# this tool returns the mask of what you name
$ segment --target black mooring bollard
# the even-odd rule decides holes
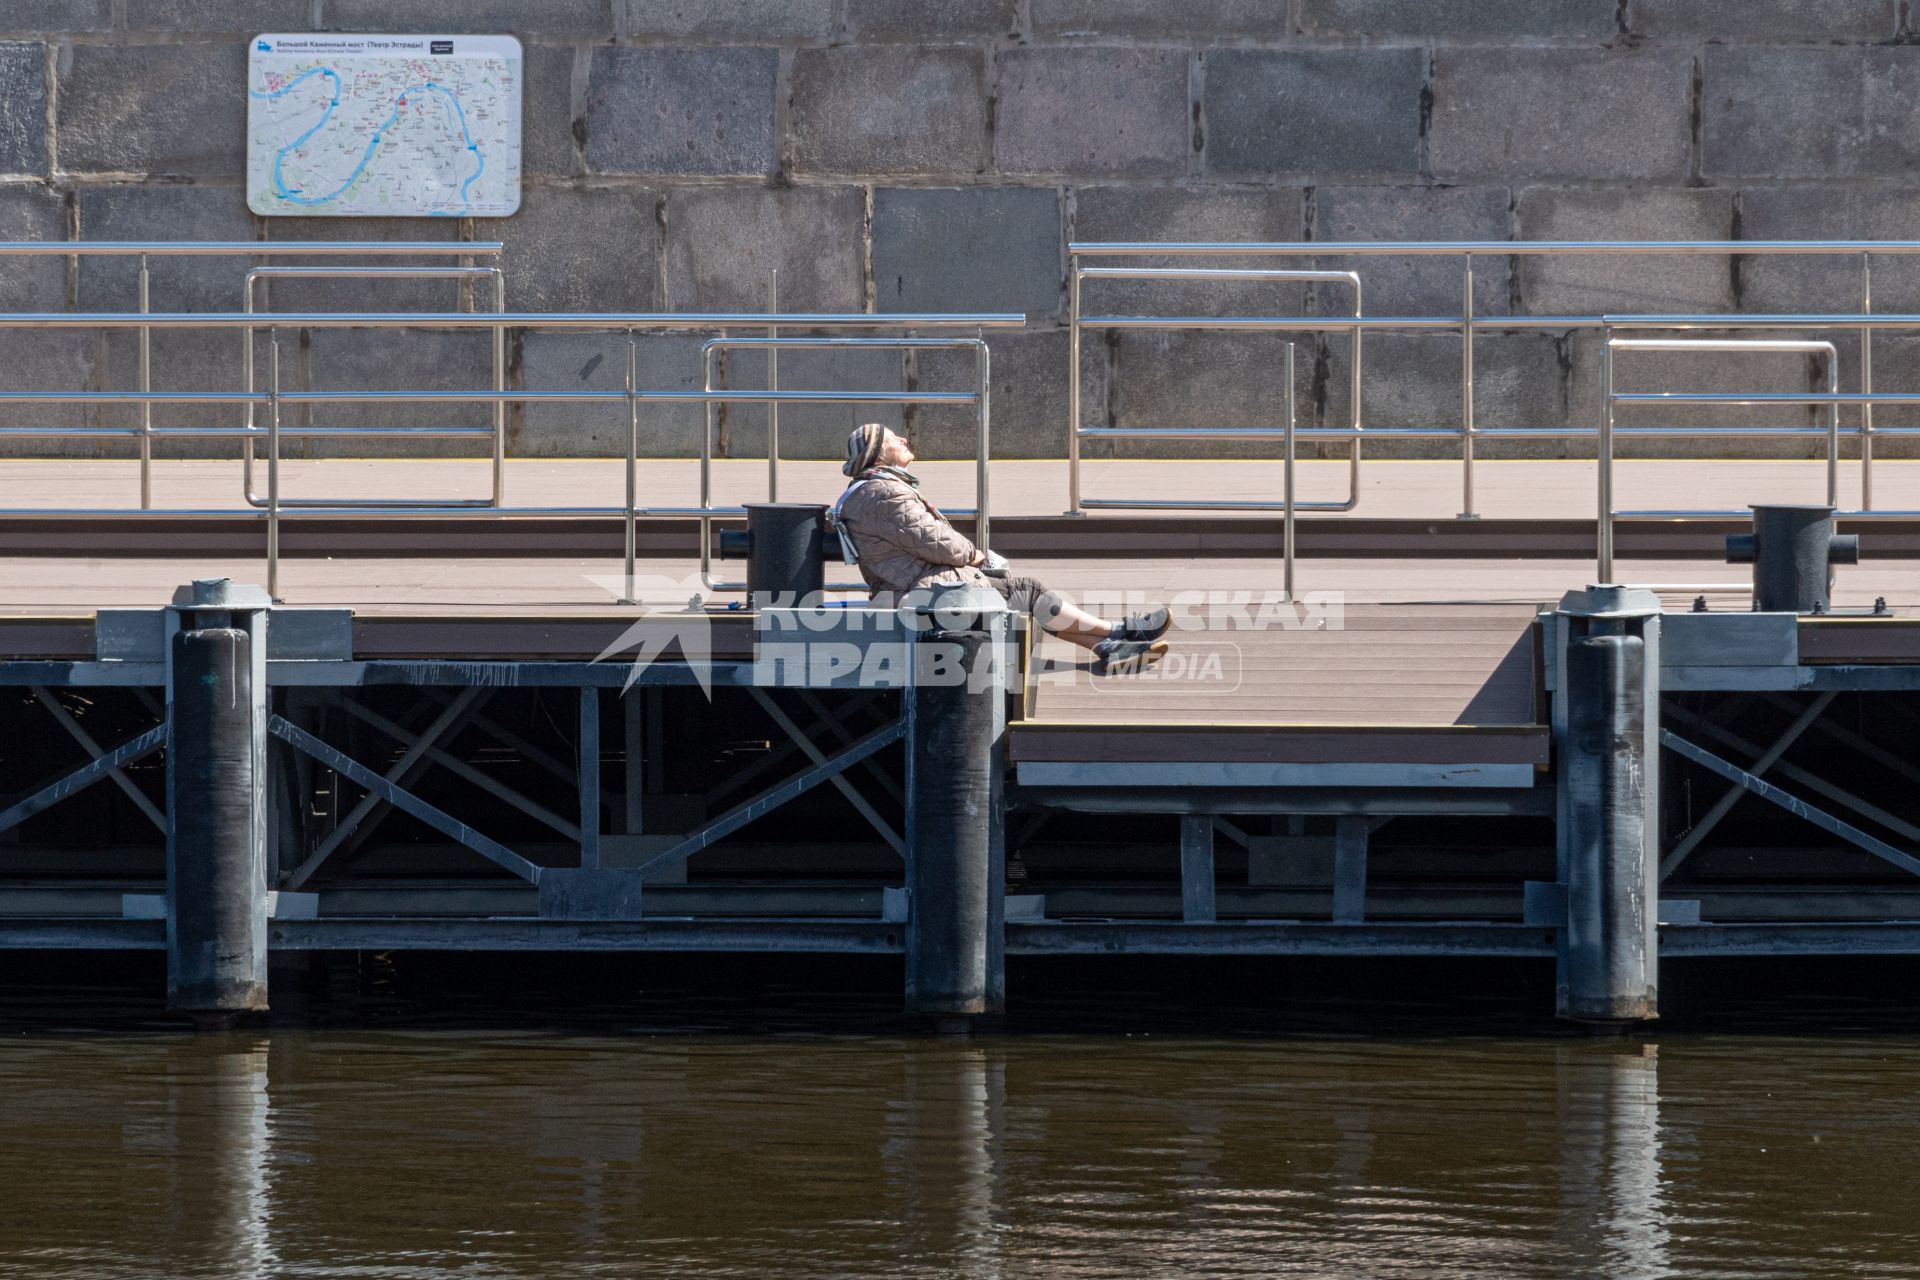
[[[906,1006],[910,1013],[932,1017],[942,1031],[964,1031],[972,1018],[988,1011],[990,898],[1004,888],[990,883],[993,858],[996,749],[1004,690],[993,650],[1005,609],[996,593],[985,592],[982,612],[965,613],[956,593],[948,593],[914,645],[914,683],[910,689],[908,913],[906,936]]]
[[[1834,533],[1834,508],[1826,505],[1753,505],[1753,531],[1728,535],[1726,542],[1729,563],[1752,563],[1754,611],[1764,612],[1821,613],[1830,609],[1831,566],[1859,563],[1859,536]]]
[[[1569,638],[1561,687],[1567,700],[1567,723],[1560,766],[1565,773],[1566,924],[1562,933],[1563,1017],[1597,1024],[1624,1024],[1656,1017],[1657,893],[1649,873],[1655,857],[1648,824],[1647,645],[1641,636],[1623,631]]]
[[[257,764],[252,637],[246,629],[220,626],[178,631],[172,641],[169,754],[168,929],[168,1004],[204,1022],[218,1022],[268,1007],[267,905]]]
[[[824,588],[826,507],[820,504],[764,503],[747,505],[747,528],[743,531],[722,531],[718,540],[721,559],[744,559],[747,563],[747,591],[755,609],[774,604],[794,606],[818,597]]]

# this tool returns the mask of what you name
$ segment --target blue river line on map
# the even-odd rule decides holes
[[[389,128],[397,123],[401,107],[409,95],[418,92],[433,92],[443,96],[456,114],[461,135],[467,149],[477,159],[476,171],[461,183],[460,199],[467,202],[469,188],[484,172],[485,160],[468,129],[463,109],[456,94],[431,81],[401,90],[387,119],[377,127],[358,163],[337,189],[323,196],[309,196],[285,185],[281,167],[288,154],[301,146],[323,129],[340,103],[341,77],[330,67],[313,67],[279,89],[269,92],[249,90],[250,97],[266,101],[275,101],[317,75],[324,75],[332,81],[332,90],[327,107],[314,125],[276,153],[272,173],[274,192],[282,199],[305,206],[316,206],[336,199],[352,186],[366,168]],[[435,211],[441,216],[452,216],[445,211]]]

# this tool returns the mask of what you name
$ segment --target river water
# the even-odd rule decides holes
[[[879,1015],[731,1026],[655,1016],[543,1027],[536,1018],[355,1020],[192,1036],[149,1017],[106,1027],[43,1013],[10,1021],[0,1015],[0,1275],[406,1277],[701,1275],[1090,1276],[1129,1275],[1698,1276],[1910,1275],[1920,1273],[1920,1038],[1901,1026],[1679,1030],[1605,1041],[1478,1021],[1405,1030],[1156,1023],[945,1040],[916,1036]]]

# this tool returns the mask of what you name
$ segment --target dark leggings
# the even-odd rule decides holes
[[[1058,598],[1037,579],[1029,576],[990,576],[988,581],[1005,599],[1011,610],[1030,615],[1044,628],[1051,629],[1059,607]]]

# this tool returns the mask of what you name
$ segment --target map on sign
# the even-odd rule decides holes
[[[264,35],[253,41],[248,73],[248,203],[259,215],[504,217],[515,213],[520,201],[523,57],[520,42],[511,36]]]

